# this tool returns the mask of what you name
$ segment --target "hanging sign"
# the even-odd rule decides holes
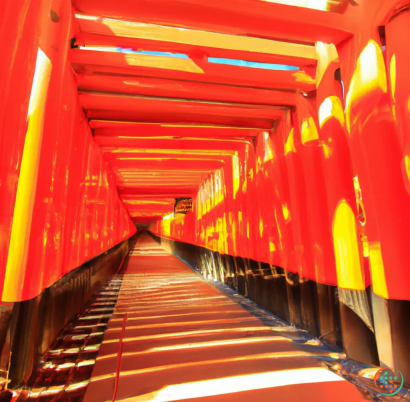
[[[175,206],[174,209],[174,213],[177,214],[187,214],[187,213],[192,211],[193,210],[192,208],[193,204],[192,202],[192,198],[176,198]]]

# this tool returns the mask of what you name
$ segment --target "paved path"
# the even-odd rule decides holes
[[[178,400],[203,402],[214,401],[254,401],[353,402],[365,400],[354,385],[322,367],[320,361],[309,352],[304,351],[274,328],[265,326],[261,321],[201,278],[182,262],[162,249],[148,234],[142,234],[130,256],[124,275],[117,279],[121,287],[104,295],[92,307],[97,315],[104,312],[105,307],[112,310],[113,300],[118,297],[113,314],[109,322],[84,399],[85,402],[126,401],[174,401]]]

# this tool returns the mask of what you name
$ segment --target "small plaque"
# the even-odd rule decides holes
[[[174,209],[174,213],[177,214],[187,214],[187,213],[192,211],[193,210],[192,207],[193,205],[192,198],[176,198],[175,206]]]

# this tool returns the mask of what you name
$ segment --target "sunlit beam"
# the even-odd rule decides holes
[[[199,398],[262,389],[293,385],[344,381],[343,378],[323,368],[307,368],[291,370],[275,371],[214,379],[181,384],[170,385],[158,391],[151,393],[122,400],[122,401],[133,402],[147,401],[158,402],[168,402],[193,398]]]

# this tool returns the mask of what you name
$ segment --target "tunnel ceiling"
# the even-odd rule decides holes
[[[135,223],[153,222],[172,212],[176,197],[190,197],[195,195],[202,180],[231,160],[243,143],[248,142],[262,132],[274,131],[276,122],[282,118],[287,109],[294,106],[299,91],[307,95],[316,88],[315,81],[317,58],[315,42],[339,43],[349,37],[348,19],[343,14],[350,5],[348,1],[279,0],[275,1],[245,0],[221,0],[151,1],[73,0],[75,15],[75,39],[69,57],[77,78],[80,102],[86,113],[96,141],[101,147],[106,161],[116,174],[118,191]]]

